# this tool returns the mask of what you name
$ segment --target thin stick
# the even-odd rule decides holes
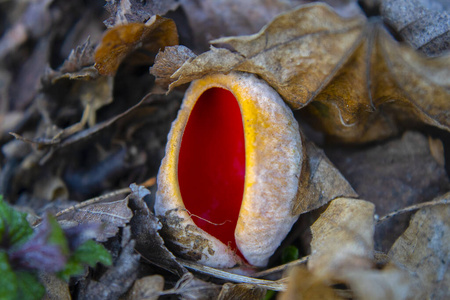
[[[437,199],[427,202],[425,202],[407,207],[394,211],[378,219],[377,224],[377,225],[386,220],[397,215],[408,212],[420,209],[425,207],[429,207],[439,205],[446,204],[450,204],[450,192],[445,194]]]
[[[185,267],[192,270],[202,273],[207,274],[216,278],[223,279],[229,281],[240,283],[246,283],[258,285],[267,289],[277,291],[285,291],[287,287],[286,283],[282,280],[278,281],[265,280],[232,273],[222,270],[187,261],[180,259],[176,260]]]
[[[73,210],[77,209],[96,203],[104,200],[110,198],[123,194],[125,194],[131,192],[131,188],[123,188],[97,197],[87,200],[75,205],[61,211],[55,214],[56,218],[64,214]]]
[[[273,268],[268,269],[254,274],[253,276],[256,277],[262,277],[273,274],[279,272],[283,272],[292,267],[304,264],[308,261],[309,257],[310,256],[306,256],[304,257],[299,259]]]
[[[131,189],[127,187],[128,188],[124,188],[93,198],[89,199],[78,204],[70,207],[59,212],[55,214],[56,218],[62,215],[75,209],[77,209],[96,203],[113,197],[131,192]],[[148,188],[156,184],[156,179],[157,178],[153,177],[140,184],[138,184]]]

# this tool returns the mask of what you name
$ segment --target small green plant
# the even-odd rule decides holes
[[[82,274],[86,265],[94,267],[98,262],[109,266],[112,262],[111,254],[101,245],[91,240],[87,240],[82,230],[86,230],[86,226],[80,226],[67,229],[62,229],[54,217],[50,215],[46,215],[40,225],[33,230],[26,219],[26,214],[17,211],[7,204],[0,194],[0,299],[22,299],[26,300],[41,299],[45,293],[45,289],[38,279],[38,272],[45,272],[52,273],[66,280],[73,276]]]

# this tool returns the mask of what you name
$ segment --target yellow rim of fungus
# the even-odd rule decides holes
[[[302,149],[298,125],[291,111],[276,92],[263,81],[250,74],[234,72],[229,74],[213,74],[193,82],[186,93],[177,118],[173,123],[166,148],[166,155],[162,162],[158,178],[158,189],[155,206],[156,214],[161,216],[176,211],[179,216],[183,220],[180,231],[171,237],[176,244],[185,246],[188,253],[190,246],[196,248],[195,243],[191,242],[185,229],[194,224],[184,207],[178,183],[177,167],[178,157],[184,129],[189,119],[189,115],[199,97],[209,88],[222,88],[231,92],[239,104],[244,129],[245,147],[245,169],[244,192],[238,221],[235,231],[235,237],[238,248],[250,264],[263,267],[299,217],[291,215],[293,202],[296,198],[301,167]],[[230,249],[217,249],[222,247],[216,243],[223,244],[216,238],[203,231],[204,235],[213,244],[212,248],[201,248],[202,256],[201,262],[211,266],[228,267],[241,262],[239,258],[231,253],[230,259],[226,260],[219,254],[224,250],[226,255],[230,255]]]

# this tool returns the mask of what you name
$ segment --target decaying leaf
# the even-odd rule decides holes
[[[350,288],[352,294],[358,299],[372,300],[379,299],[410,299],[417,292],[413,285],[412,277],[402,270],[391,264],[386,265],[381,269],[373,268],[373,261],[374,207],[373,203],[361,200],[340,198],[331,202],[327,209],[311,227],[313,238],[311,243],[312,253],[308,263],[308,269],[319,284],[344,283]]]
[[[248,284],[235,284],[227,283],[222,286],[222,289],[218,297],[219,300],[238,299],[255,300],[262,299],[266,293],[265,289],[256,285]]]
[[[119,24],[138,23],[145,22],[153,16],[156,15],[163,15],[171,10],[175,10],[179,4],[176,0],[156,0],[150,1],[128,0],[121,0],[117,1],[111,0],[107,0],[105,7],[112,16],[104,22],[109,28]]]
[[[139,255],[135,253],[134,247],[135,243],[131,238],[131,232],[129,227],[125,227],[123,231],[121,244],[122,249],[118,258],[114,261],[114,265],[103,274],[98,281],[91,279],[86,279],[85,288],[81,288],[77,299],[102,299],[106,300],[113,299],[117,299],[127,291],[132,285],[136,278],[139,265]]]
[[[142,299],[151,300],[157,300],[163,290],[164,286],[164,278],[160,275],[150,275],[152,276],[147,276],[137,280],[134,282],[133,286],[129,292],[126,299],[129,300],[144,300]]]
[[[293,208],[293,214],[298,214],[307,212],[317,208],[327,203],[331,200],[340,197],[357,197],[357,194],[338,170],[328,159],[322,151],[309,141],[303,143],[306,149],[303,153],[303,163],[299,181],[298,199]]]
[[[373,204],[366,201],[347,198],[339,198],[330,202],[327,209],[311,227],[312,234],[311,249],[312,253],[308,263],[308,269],[320,277],[331,277],[335,274],[339,274],[343,267],[349,268],[350,266],[363,269],[370,267],[373,256],[374,213],[375,208]]]
[[[194,42],[200,50],[207,49],[210,40],[225,36],[244,35],[252,34],[257,32],[277,15],[303,4],[314,2],[311,0],[298,0],[294,1],[272,0],[268,1],[252,0],[243,1],[237,0],[205,0],[201,1],[189,0],[181,0],[181,6],[186,12],[189,23],[191,27],[196,29],[193,33]],[[344,1],[325,0],[324,2],[329,4],[339,12],[342,16],[351,16],[362,13],[355,0]]]
[[[152,263],[169,271],[176,274],[181,277],[183,274],[187,273],[187,270],[177,262],[174,255],[165,247],[163,239],[160,236],[158,232],[162,226],[154,215],[149,209],[143,199],[144,196],[150,193],[148,190],[141,186],[131,185],[132,193],[129,205],[133,211],[134,215],[130,223],[132,233],[136,240],[136,250],[146,259]]]
[[[62,65],[59,70],[62,73],[72,73],[80,70],[84,67],[86,67],[94,64],[94,48],[91,44],[89,37],[83,44],[78,46],[70,52],[69,56]]]
[[[386,0],[381,2],[381,13],[385,21],[399,33],[401,37],[415,48],[430,56],[439,55],[449,50],[450,28],[450,17],[448,9],[442,1],[436,0],[427,1],[417,0]]]
[[[178,44],[178,36],[175,24],[172,20],[158,16],[154,16],[144,24],[140,23],[133,23],[118,25],[112,28],[105,33],[100,44],[95,51],[95,66],[101,75],[114,75],[122,61],[131,53],[139,48],[143,49],[150,54],[156,54],[160,48],[167,46],[172,46]],[[147,61],[152,58],[151,56],[147,56]]]
[[[414,215],[407,230],[396,241],[389,252],[389,256],[392,258],[393,262],[398,263],[405,267],[412,275],[418,279],[418,284],[421,288],[421,294],[417,295],[416,299],[423,299],[428,296],[431,299],[446,299],[450,293],[450,288],[449,284],[450,280],[449,264],[450,242],[450,205],[440,205],[421,209]],[[448,193],[441,197],[449,199],[450,194]]]
[[[165,47],[164,51],[158,53],[156,61],[154,65],[150,69],[150,73],[156,75],[156,82],[160,85],[166,87],[170,85],[174,80],[171,79],[171,75],[177,71],[184,64],[189,62],[197,56],[188,48],[182,45],[177,46],[171,46]]]
[[[353,149],[333,147],[326,150],[328,157],[333,161],[361,198],[374,203],[376,207],[376,213],[381,216],[396,210],[426,201],[428,201],[450,189],[450,181],[443,166],[439,165],[432,154],[428,140],[425,136],[417,132],[406,132],[400,138],[372,147]],[[377,225],[375,233],[375,249],[387,252],[395,240],[408,227],[409,215],[395,217]]]
[[[298,9],[282,14],[277,17],[257,34],[249,36],[221,38],[211,43],[232,47],[234,51],[223,48],[211,50],[202,54],[185,64],[172,75],[171,80],[175,79],[170,88],[193,80],[209,73],[219,72],[240,71],[255,73],[265,80],[295,109],[306,107],[307,115],[314,120],[313,124],[329,135],[346,142],[365,142],[388,137],[398,132],[398,124],[410,126],[420,121],[450,131],[450,105],[448,101],[450,85],[450,60],[448,56],[431,59],[423,57],[412,49],[397,43],[377,22],[369,22],[360,17],[346,19],[339,16],[328,6],[320,4],[302,6]]]
[[[340,273],[333,279],[338,282],[344,282],[351,290],[356,299],[369,300],[387,299],[391,300],[416,299],[425,299],[421,296],[421,292],[418,287],[413,284],[414,282],[408,273],[392,264],[388,264],[382,270],[372,269],[361,269],[343,268]]]
[[[220,291],[220,286],[215,284],[204,281],[194,277],[193,274],[188,272],[183,275],[178,281],[175,285],[175,287],[171,289],[163,291],[160,295],[178,295],[181,299],[190,300],[201,300],[216,299]]]
[[[105,227],[101,234],[97,235],[95,239],[100,242],[105,241],[109,238],[116,235],[120,227],[124,227],[129,222],[133,215],[131,210],[128,207],[129,198],[128,197],[122,200],[105,202],[101,202],[90,204],[83,204],[69,208],[57,214],[57,221],[64,227],[71,227],[76,225],[94,223],[102,223]]]

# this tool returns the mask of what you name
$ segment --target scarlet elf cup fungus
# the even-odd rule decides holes
[[[292,214],[293,203],[297,198],[298,185],[303,157],[301,139],[298,125],[291,111],[276,92],[266,83],[251,74],[233,72],[229,74],[219,74],[209,75],[193,82],[186,93],[181,108],[169,134],[166,152],[159,171],[155,210],[164,225],[162,232],[172,249],[180,255],[193,259],[210,266],[223,268],[232,267],[245,261],[254,266],[265,266],[298,217]]]

